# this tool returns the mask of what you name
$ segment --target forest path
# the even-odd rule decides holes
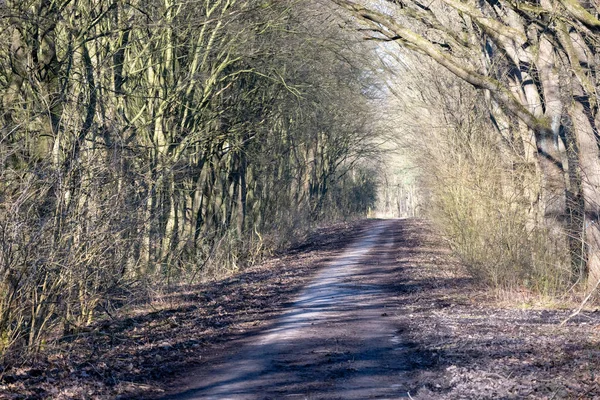
[[[489,291],[472,280],[426,221],[417,219],[358,221],[347,230],[334,229],[328,233],[316,236],[274,263],[259,266],[255,272],[210,288],[195,289],[199,296],[223,294],[217,304],[223,304],[222,311],[199,306],[177,315],[178,331],[164,331],[185,342],[206,336],[201,352],[194,355],[163,348],[165,375],[157,374],[164,384],[163,400],[218,399],[443,399],[496,399],[500,398],[563,399],[600,398],[600,313],[587,310],[560,327],[571,311],[518,305],[518,292],[509,304],[500,302]],[[207,312],[211,320],[195,319],[199,312]],[[207,327],[209,322],[214,327],[202,333],[198,327]],[[181,361],[165,363],[167,358]]]
[[[384,220],[374,224],[315,276],[313,280],[299,295],[295,301],[274,323],[255,335],[239,339],[225,347],[222,355],[210,363],[210,367],[191,373],[184,390],[168,399],[246,399],[285,398],[356,399],[409,397],[407,387],[403,386],[401,376],[408,366],[401,354],[406,349],[397,333],[399,328],[390,317],[395,313],[394,297],[390,290],[396,263],[395,243],[402,239],[397,231],[400,221]]]
[[[307,237],[297,246],[231,276],[198,284],[175,286],[151,303],[98,322],[92,332],[57,344],[32,365],[9,369],[0,365],[0,400],[89,399],[139,400],[158,399],[392,399],[411,398],[416,400],[493,399],[600,399],[600,310],[584,310],[565,325],[560,324],[573,310],[543,307],[526,299],[527,293],[511,292],[509,302],[498,301],[495,295],[472,279],[425,219],[377,220],[370,219],[323,227]]]

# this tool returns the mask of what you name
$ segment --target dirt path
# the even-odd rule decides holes
[[[244,399],[287,398],[355,399],[408,397],[407,389],[398,384],[398,377],[407,367],[399,353],[403,350],[402,342],[396,334],[398,328],[389,317],[393,312],[393,305],[389,303],[390,295],[384,284],[390,281],[385,275],[393,271],[390,267],[395,261],[393,248],[394,238],[393,221],[382,221],[375,225],[359,239],[348,246],[346,251],[328,264],[302,292],[297,299],[273,325],[254,337],[232,344],[233,353],[211,363],[211,367],[192,374],[187,389],[169,399]]]
[[[370,221],[353,241],[347,242],[345,251],[333,254],[321,270],[275,321],[256,332],[225,343],[219,350],[206,358],[201,369],[192,371],[174,385],[173,395],[165,399],[458,399],[600,399],[600,353],[599,316],[594,312],[586,312],[562,328],[559,323],[570,311],[524,309],[500,306],[484,289],[476,287],[425,223],[417,220],[394,220],[390,221]]]
[[[0,366],[0,400],[135,399],[416,399],[600,399],[600,311],[585,310],[562,327],[559,323],[571,313],[570,309],[543,308],[513,299],[510,303],[501,303],[471,280],[427,222],[410,218],[406,220],[366,220],[319,229],[301,245],[231,277],[200,284],[174,287],[149,305],[119,312],[98,322],[89,333],[60,341],[31,361]]]

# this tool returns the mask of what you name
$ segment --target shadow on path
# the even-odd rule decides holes
[[[402,352],[408,351],[410,344],[404,343],[396,333],[398,329],[389,317],[395,306],[389,302],[389,292],[384,283],[390,279],[385,276],[396,268],[393,221],[380,221],[354,243],[341,255],[329,263],[302,292],[288,310],[269,327],[256,336],[240,342],[237,353],[224,358],[194,375],[187,389],[166,399],[254,399],[277,398],[321,398],[362,399],[391,397],[396,398],[407,397],[408,389],[400,384],[402,373],[413,367],[403,361]]]

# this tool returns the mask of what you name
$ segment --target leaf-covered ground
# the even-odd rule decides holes
[[[501,305],[483,289],[475,285],[452,259],[440,240],[422,220],[398,220],[396,224],[396,264],[389,283],[395,307],[389,311],[405,347],[397,356],[405,357],[408,367],[404,375],[397,377],[413,398],[470,399],[490,398],[581,399],[600,398],[600,313],[585,311],[562,326],[558,326],[571,312],[566,310],[524,309],[517,304]],[[0,399],[101,399],[158,397],[173,389],[182,376],[202,367],[211,354],[236,351],[227,345],[234,339],[255,333],[280,314],[315,273],[371,225],[371,220],[353,224],[333,226],[319,231],[303,244],[284,255],[248,269],[237,276],[204,284],[178,288],[149,306],[101,321],[89,332],[49,347],[33,361],[0,365]]]
[[[106,399],[156,396],[163,392],[166,382],[184,372],[202,365],[204,354],[212,352],[229,339],[257,330],[276,315],[327,261],[331,256],[342,249],[344,244],[368,225],[364,223],[336,224],[319,230],[301,245],[290,250],[287,254],[254,266],[235,276],[198,285],[173,288],[170,294],[162,296],[143,307],[107,317],[86,333],[64,340],[39,354],[34,361],[25,361],[13,356],[10,360],[0,365],[0,399]]]
[[[497,302],[488,292],[475,286],[445,252],[438,239],[420,221],[407,221],[404,226],[405,247],[398,246],[398,261],[404,265],[397,279],[398,288],[396,317],[400,325],[400,331],[410,349],[407,353],[413,366],[407,377],[410,381],[412,398],[459,399],[585,399],[600,398],[600,312],[582,312],[563,326],[559,326],[572,311],[525,308],[517,300],[508,305]]]

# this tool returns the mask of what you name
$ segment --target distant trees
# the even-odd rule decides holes
[[[600,21],[598,17],[600,10],[593,2],[563,1],[467,1],[443,0],[425,4],[417,1],[358,2],[346,0],[332,0],[361,20],[375,38],[395,42],[404,48],[426,56],[459,79],[480,90],[483,95],[473,110],[487,118],[486,126],[478,128],[495,131],[494,147],[505,170],[500,179],[506,182],[520,182],[514,190],[530,197],[521,207],[529,207],[529,226],[545,226],[568,255],[572,281],[582,282],[589,278],[592,284],[600,277],[600,144],[597,125],[599,120],[597,86],[597,70]],[[511,196],[504,186],[503,194]],[[539,191],[535,182],[540,182]]]
[[[8,0],[0,4],[0,230],[0,350],[23,345],[34,351],[52,331],[75,332],[91,322],[99,308],[105,307],[134,280],[195,279],[212,271],[232,271],[260,257],[268,237],[285,236],[277,240],[284,241],[300,226],[320,218],[333,218],[366,212],[374,201],[375,182],[364,171],[360,160],[378,153],[371,139],[378,134],[369,126],[369,101],[359,93],[368,83],[350,46],[335,46],[330,22],[310,10],[314,5],[280,1],[217,0],[192,2],[186,0],[116,1],[92,0]],[[308,34],[319,27],[318,37]],[[312,26],[303,21],[310,14]]]

